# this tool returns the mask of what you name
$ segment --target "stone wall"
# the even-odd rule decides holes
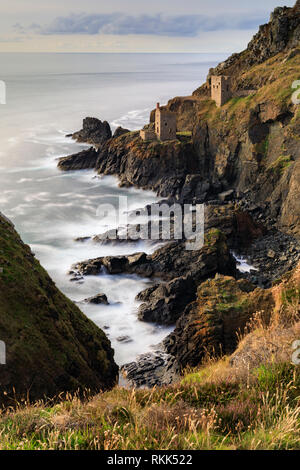
[[[140,137],[145,141],[151,141],[156,140],[156,135],[154,131],[155,130],[149,129],[142,129],[140,132]]]

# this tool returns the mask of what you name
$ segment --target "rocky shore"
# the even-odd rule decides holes
[[[292,85],[299,78],[300,56],[300,26],[299,1],[294,8],[280,8],[275,10],[268,24],[262,26],[245,51],[232,56],[209,73],[207,82],[194,92],[192,96],[171,99],[165,109],[177,113],[178,139],[171,141],[143,141],[138,133],[119,128],[113,136],[108,123],[92,118],[86,118],[80,131],[71,135],[75,140],[93,145],[93,147],[59,160],[58,167],[62,170],[93,168],[98,174],[119,176],[120,186],[133,186],[154,191],[169,204],[205,204],[205,243],[201,249],[192,251],[185,250],[185,241],[166,240],[163,233],[160,241],[166,243],[152,254],[138,253],[128,256],[111,256],[78,262],[72,269],[71,274],[75,280],[84,280],[85,276],[105,273],[114,274],[128,273],[151,278],[154,284],[138,295],[138,318],[143,321],[176,326],[174,331],[157,350],[138,358],[136,363],[125,365],[122,369],[130,383],[140,386],[170,383],[184,367],[199,365],[208,352],[218,355],[234,353],[236,345],[237,332],[243,332],[256,311],[262,311],[263,321],[268,322],[268,313],[275,307],[272,286],[288,272],[295,268],[300,258],[300,155],[299,138],[300,130],[299,107],[291,98],[293,92]],[[227,74],[232,76],[234,96],[221,108],[217,108],[209,94],[209,81],[212,74]],[[233,253],[243,257],[255,268],[246,272],[239,272]],[[108,240],[105,234],[94,234],[94,243],[121,243],[122,239]],[[152,111],[149,122],[155,118]]]
[[[246,213],[241,212],[237,205],[231,203],[208,205],[206,212],[206,229],[205,244],[201,250],[187,251],[183,241],[165,242],[164,246],[158,249],[151,255],[142,252],[127,256],[111,256],[83,261],[73,266],[70,275],[77,280],[84,280],[85,276],[101,274],[101,272],[112,274],[132,274],[153,279],[152,285],[138,294],[136,300],[140,303],[137,314],[140,321],[151,322],[164,325],[176,325],[175,331],[154,351],[138,357],[136,363],[126,364],[121,368],[121,372],[129,383],[138,386],[148,386],[168,384],[177,378],[180,370],[187,366],[196,366],[209,351],[215,354],[230,353],[234,351],[237,339],[237,332],[242,332],[255,312],[265,309],[269,311],[275,306],[267,289],[286,272],[296,267],[300,259],[299,242],[293,237],[274,229],[268,230]],[[233,253],[238,249],[256,269],[248,272],[239,272]]]

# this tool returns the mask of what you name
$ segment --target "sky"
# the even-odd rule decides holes
[[[0,52],[160,52],[193,52],[198,53],[207,52],[228,53],[237,52],[245,48],[260,24],[264,24],[269,20],[270,12],[279,6],[293,6],[296,0],[131,0],[10,0],[0,2]]]

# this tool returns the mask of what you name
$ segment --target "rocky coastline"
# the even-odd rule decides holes
[[[78,262],[69,272],[75,281],[104,271],[110,274],[134,274],[152,279],[153,285],[136,297],[139,302],[138,318],[142,321],[175,326],[174,332],[153,352],[139,357],[136,362],[122,367],[122,372],[130,383],[136,386],[148,386],[168,384],[173,381],[184,367],[199,365],[207,352],[218,355],[234,353],[237,333],[245,330],[249,321],[258,310],[264,311],[263,320],[268,323],[268,313],[274,306],[272,288],[287,273],[295,269],[300,259],[300,157],[299,136],[300,130],[299,107],[291,101],[292,83],[298,76],[300,61],[299,39],[300,33],[299,2],[292,8],[276,9],[267,25],[262,26],[244,53],[234,55],[209,73],[208,82],[194,92],[192,97],[171,99],[165,108],[177,113],[178,139],[165,142],[143,141],[138,133],[119,128],[113,136],[108,123],[92,118],[85,118],[82,130],[69,135],[76,140],[94,146],[59,160],[58,167],[64,171],[92,168],[100,175],[117,175],[121,186],[135,186],[142,189],[151,189],[168,204],[205,204],[205,244],[200,250],[186,251],[183,241],[160,239],[165,244],[150,255],[139,253],[128,256],[111,256]],[[209,98],[208,85],[211,74],[226,73],[234,77],[234,90],[241,93],[235,96],[219,110]],[[253,268],[240,272],[234,254],[246,259]],[[121,243],[121,240],[108,241],[105,234],[94,234],[94,243]]]

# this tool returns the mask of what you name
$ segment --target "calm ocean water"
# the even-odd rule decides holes
[[[100,327],[110,327],[106,330],[116,351],[116,361],[120,364],[133,360],[140,353],[148,351],[165,337],[169,329],[139,322],[136,315],[138,305],[134,299],[136,294],[146,286],[149,281],[131,276],[94,276],[87,278],[83,284],[71,283],[66,273],[74,262],[103,255],[113,255],[148,249],[144,246],[101,246],[88,242],[83,244],[73,241],[76,237],[101,233],[103,229],[96,217],[96,209],[100,203],[114,203],[119,195],[127,195],[131,209],[157,200],[153,193],[132,189],[120,189],[114,177],[95,178],[94,171],[60,173],[56,167],[56,158],[76,152],[85,147],[66,139],[64,135],[80,128],[84,117],[92,116],[108,120],[114,128],[119,125],[132,129],[138,129],[148,122],[150,112],[158,100],[163,104],[172,97],[189,94],[204,81],[209,68],[225,58],[221,55],[195,54],[0,54],[0,79],[7,83],[7,105],[0,105],[0,210],[12,220],[25,242],[29,243],[37,257],[48,271],[60,289],[73,300],[78,301],[101,292],[107,293],[111,306],[81,305],[82,310]],[[124,345],[117,341],[118,336],[129,336],[133,341]]]

